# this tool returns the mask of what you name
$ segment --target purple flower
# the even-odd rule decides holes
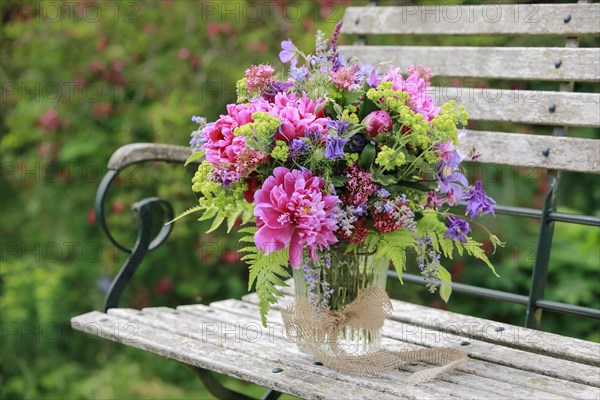
[[[367,140],[364,135],[360,134],[356,134],[351,138],[350,139],[348,146],[349,151],[353,153],[361,153],[366,145],[367,144]]]
[[[281,42],[282,51],[279,54],[280,61],[284,63],[291,62],[291,66],[294,67],[297,65],[298,51],[290,39]]]
[[[382,79],[382,77],[378,75],[376,68],[373,68],[370,74],[369,78],[367,78],[367,82],[371,87],[375,88],[381,83]]]
[[[459,240],[464,243],[467,241],[467,233],[471,232],[471,228],[466,220],[454,217],[450,215],[446,221],[446,226],[449,228],[444,236],[453,240]]]
[[[340,158],[344,158],[345,154],[343,149],[345,145],[348,141],[348,139],[343,139],[336,135],[331,135],[326,138],[326,149],[324,155],[327,159],[334,160]]]
[[[354,215],[358,217],[367,215],[367,208],[366,204],[362,204],[357,206],[354,212]]]
[[[482,181],[476,181],[475,186],[470,189],[469,193],[465,199],[467,201],[466,214],[468,216],[472,219],[479,215],[483,215],[491,213],[493,215],[495,215],[494,207],[495,201],[490,197],[486,193],[482,188]]]
[[[331,120],[326,125],[328,129],[332,130],[338,135],[343,135],[348,132],[347,128],[349,124],[349,122],[338,120]]]
[[[297,157],[300,155],[304,154],[308,149],[308,144],[304,139],[300,138],[296,138],[291,141],[291,142],[289,146],[290,150],[290,156],[293,158]]]
[[[268,87],[261,88],[261,97],[266,100],[270,102],[274,102],[275,98],[278,93],[287,93],[287,91],[295,85],[290,82],[277,81],[272,84],[266,86]]]
[[[378,193],[380,197],[385,198],[389,197],[390,196],[390,192],[383,188],[381,189],[380,189]]]
[[[447,193],[448,204],[452,206],[461,201],[464,194],[462,189],[468,187],[468,181],[464,175],[457,171],[459,165],[462,159],[455,150],[453,157],[447,162],[443,160],[438,163],[437,179],[440,185],[440,193]]]
[[[434,210],[443,205],[445,199],[441,197],[438,197],[436,192],[437,191],[433,190],[431,191],[426,193],[426,201],[425,206],[426,208],[430,208]]]
[[[446,225],[448,229],[444,237],[460,241],[464,243],[468,241],[466,236],[471,230],[470,226],[466,220],[457,218],[453,216],[449,216],[446,221]]]
[[[366,129],[366,133],[373,138],[374,138],[380,134],[383,134],[391,131],[393,122],[389,114],[385,111],[375,111],[366,116],[362,122],[363,124],[367,125]]]

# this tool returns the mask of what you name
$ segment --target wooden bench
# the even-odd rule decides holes
[[[411,64],[428,65],[437,76],[556,82],[558,91],[534,91],[494,90],[493,95],[484,88],[475,88],[459,99],[461,88],[435,88],[442,101],[453,97],[466,106],[473,120],[510,122],[554,126],[552,137],[505,132],[469,131],[462,143],[466,150],[474,146],[483,154],[477,162],[548,169],[548,191],[543,210],[500,205],[496,212],[540,219],[539,241],[529,297],[456,283],[452,290],[520,304],[527,307],[525,328],[393,300],[394,312],[383,327],[384,346],[393,349],[451,346],[463,348],[471,357],[457,371],[441,375],[436,381],[412,387],[401,383],[406,376],[423,366],[410,365],[407,369],[375,377],[336,372],[316,363],[314,358],[298,351],[293,341],[284,336],[279,310],[294,300],[291,288],[282,288],[286,296],[269,315],[269,328],[261,327],[255,294],[205,305],[187,305],[174,308],[157,307],[140,310],[118,308],[119,298],[147,252],[165,241],[174,225],[164,226],[156,238],[151,238],[152,207],[162,207],[165,220],[172,219],[173,211],[168,202],[156,198],[144,199],[133,206],[140,215],[139,239],[131,249],[116,242],[105,224],[104,205],[107,189],[120,171],[136,163],[153,160],[181,163],[191,154],[187,147],[150,144],[130,144],[117,150],[109,161],[108,172],[98,190],[96,201],[97,221],[112,242],[130,255],[111,286],[103,312],[95,311],[71,319],[75,329],[174,359],[191,366],[214,395],[221,398],[249,398],[223,388],[207,371],[222,373],[269,388],[264,399],[276,399],[282,392],[305,398],[355,398],[376,399],[399,398],[526,398],[537,399],[564,398],[600,399],[600,345],[539,331],[542,309],[600,319],[598,310],[543,299],[555,222],[600,226],[600,218],[557,212],[555,194],[561,171],[600,173],[600,140],[565,137],[568,127],[600,127],[600,93],[574,93],[574,82],[597,82],[600,78],[600,48],[578,48],[579,36],[599,35],[600,4],[563,4],[553,5],[350,7],[345,12],[343,34],[359,35],[357,45],[340,47],[343,55],[360,57],[363,62],[389,61],[404,69]],[[366,46],[367,35],[511,35],[564,37],[565,47],[526,47],[514,48]],[[421,283],[421,277],[406,274],[403,281]]]

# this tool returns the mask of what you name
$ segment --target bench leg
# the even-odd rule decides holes
[[[207,390],[214,396],[220,399],[245,400],[256,400],[252,398],[240,393],[227,389],[217,380],[215,378],[210,371],[186,364],[203,383]],[[264,400],[277,400],[281,395],[281,393],[270,389],[262,398]]]

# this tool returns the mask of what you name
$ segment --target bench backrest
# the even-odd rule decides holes
[[[600,315],[598,310],[572,306],[543,300],[555,220],[600,226],[600,219],[556,212],[555,192],[561,170],[600,174],[600,140],[566,137],[568,127],[600,127],[600,93],[574,92],[576,82],[600,82],[600,48],[580,48],[580,37],[600,34],[600,4],[587,4],[581,1],[576,4],[483,5],[477,6],[380,6],[350,7],[345,11],[342,33],[359,36],[354,46],[340,46],[340,52],[348,57],[356,57],[363,63],[376,64],[387,61],[405,72],[410,64],[429,66],[434,76],[458,78],[493,79],[497,81],[552,81],[555,85],[555,91],[498,89],[487,87],[433,87],[432,91],[438,102],[453,100],[465,106],[472,120],[553,126],[553,136],[469,130],[461,145],[467,150],[475,146],[482,154],[478,162],[548,169],[548,192],[543,210],[501,206],[497,210],[502,213],[540,218],[540,232],[530,294],[525,296],[457,284],[456,290],[527,305],[526,326],[539,328],[542,308],[596,318]],[[399,35],[405,42],[408,35],[416,40],[422,35],[448,36],[453,35],[512,35],[533,40],[542,36],[564,39],[564,47],[392,46],[367,45],[369,39],[377,35]],[[408,281],[420,282],[419,277],[408,277]]]

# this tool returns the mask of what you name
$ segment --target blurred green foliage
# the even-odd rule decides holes
[[[266,6],[261,1],[138,1],[70,2],[70,7],[55,1],[2,2],[1,55],[2,108],[0,112],[2,192],[0,303],[1,340],[0,391],[1,398],[207,398],[201,384],[178,363],[75,332],[69,326],[70,317],[101,308],[106,287],[126,257],[101,236],[92,210],[94,195],[110,156],[119,146],[136,141],[185,145],[194,126],[189,117],[200,114],[214,120],[235,97],[235,82],[250,64],[278,63],[279,42],[290,37],[301,48],[311,49],[317,28],[330,33],[348,1],[275,1]],[[246,292],[247,272],[235,252],[236,244],[222,232],[209,236],[192,219],[178,222],[168,243],[147,256],[121,304],[139,308],[152,305],[172,306],[240,296]],[[137,228],[128,207],[137,200],[154,195],[170,200],[178,213],[195,203],[190,188],[191,171],[179,166],[150,163],[129,168],[110,191],[108,224],[121,242],[133,243]],[[600,289],[598,285],[598,229],[558,225],[547,294],[549,299],[599,308]],[[486,225],[509,243],[494,256],[501,279],[493,278],[483,265],[467,265],[461,260],[452,261],[453,275],[463,282],[527,294],[538,228],[535,222],[499,217]],[[544,171],[476,166],[469,172],[483,180],[500,203],[540,207],[545,187]],[[524,315],[523,307],[479,300],[455,294],[449,305],[442,305],[418,287],[389,284],[396,297],[521,325]],[[598,213],[599,188],[597,178],[568,174],[569,191],[560,192],[561,200],[576,212]],[[546,330],[599,341],[597,322],[546,314],[542,325]],[[381,38],[380,43],[437,44],[463,43],[460,38],[429,38],[417,43],[408,38]],[[522,38],[481,38],[470,39],[472,44],[522,45]],[[230,386],[258,396],[262,389],[221,377]],[[543,84],[518,82],[514,88],[544,88]],[[548,128],[517,127],[526,131],[548,134]],[[473,129],[501,129],[480,122]],[[597,131],[581,130],[576,135],[595,136]]]

